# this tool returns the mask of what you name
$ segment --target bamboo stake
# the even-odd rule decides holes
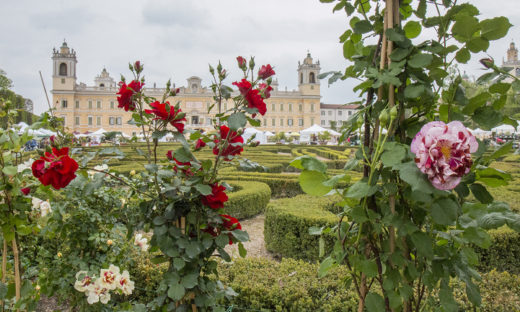
[[[2,263],[2,278],[1,280],[4,285],[6,282],[7,261],[7,242],[4,237],[3,244]],[[4,310],[4,300],[0,301],[0,305],[2,309],[3,312]]]
[[[21,284],[20,267],[19,256],[19,252],[17,246],[16,239],[15,237],[12,241],[12,246],[14,258],[15,276],[15,287],[16,301],[20,300],[21,296]]]

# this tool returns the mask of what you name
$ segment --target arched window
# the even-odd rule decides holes
[[[315,75],[312,71],[309,75],[309,83],[315,83]]]
[[[61,63],[59,69],[59,75],[62,76],[67,76],[67,65],[65,63]]]
[[[300,76],[300,84],[303,84],[303,73],[301,73]]]
[[[106,86],[102,83],[101,82],[100,87],[104,87]]]

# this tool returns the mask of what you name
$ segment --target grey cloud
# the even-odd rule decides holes
[[[143,8],[142,15],[143,19],[146,24],[168,27],[173,26],[178,26],[182,28],[195,28],[199,29],[203,27],[207,26],[207,21],[211,16],[210,12],[206,9],[197,7],[192,1],[183,1],[181,6],[179,2],[163,1],[151,1]]]

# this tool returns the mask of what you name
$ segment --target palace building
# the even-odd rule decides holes
[[[504,69],[511,74],[517,77],[520,77],[520,62],[518,58],[518,50],[515,46],[515,42],[511,42],[510,45],[509,49],[507,51],[507,60],[502,59],[502,68]],[[512,78],[509,77],[504,80],[507,82],[512,82]]]
[[[102,128],[107,131],[119,131],[129,135],[135,135],[140,133],[140,129],[128,123],[131,118],[131,112],[126,112],[118,106],[116,94],[120,88],[104,67],[101,72],[94,80],[94,85],[89,85],[77,81],[76,72],[78,62],[76,52],[64,42],[59,49],[54,49],[52,57],[53,65],[52,101],[56,110],[56,114],[64,119],[66,128],[73,132],[92,132]],[[261,123],[259,130],[275,132],[293,132],[302,130],[316,124],[320,124],[320,110],[321,106],[320,83],[318,76],[320,72],[320,61],[314,61],[309,52],[302,63],[298,62],[297,75],[299,89],[290,91],[278,89],[278,81],[274,80],[272,84],[273,90],[269,99],[265,101],[267,105],[267,113],[263,116],[259,116]],[[196,76],[188,77],[186,86],[179,87],[180,91],[176,97],[167,99],[172,105],[180,101],[181,110],[186,113],[186,127],[208,130],[212,129],[212,119],[219,109],[215,106],[208,114],[208,109],[213,103],[213,94],[210,88],[203,85],[202,79]],[[149,96],[161,98],[165,90],[160,88],[146,86],[145,93]],[[232,102],[223,103],[223,110],[231,108]]]

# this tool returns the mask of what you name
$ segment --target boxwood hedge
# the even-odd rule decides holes
[[[245,181],[236,181],[227,180],[226,182],[235,188],[233,192],[228,193],[229,200],[225,203],[225,212],[239,219],[243,219],[251,217],[264,212],[267,205],[271,197],[271,190],[267,184],[261,182]]]

